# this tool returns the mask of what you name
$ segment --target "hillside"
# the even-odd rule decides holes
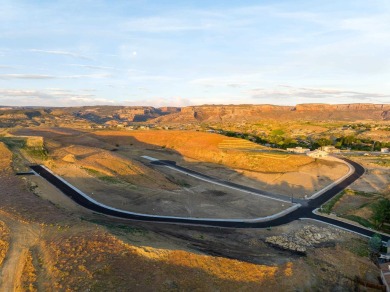
[[[129,132],[107,131],[99,131],[95,133],[99,138],[111,143],[126,144],[132,143],[134,145],[141,143],[148,145],[157,145],[166,148],[173,149],[185,157],[205,162],[220,164],[233,168],[264,172],[283,172],[296,171],[302,166],[312,163],[315,160],[307,156],[289,155],[285,153],[275,152],[272,153],[255,151],[261,149],[261,146],[251,142],[235,138],[228,138],[222,135],[199,132],[183,131],[133,131]]]

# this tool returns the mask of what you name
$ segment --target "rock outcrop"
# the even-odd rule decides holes
[[[266,238],[265,242],[282,249],[300,253],[306,253],[307,249],[326,243],[334,241],[339,235],[343,231],[336,230],[334,229],[317,227],[313,225],[308,225],[298,231],[294,233],[285,234],[278,236],[273,236]]]

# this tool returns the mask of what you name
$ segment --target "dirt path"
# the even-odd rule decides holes
[[[25,261],[28,253],[28,250],[38,242],[41,232],[40,228],[38,225],[30,223],[25,223],[20,221],[14,217],[0,210],[0,218],[7,225],[10,230],[10,246],[0,271],[0,291],[22,291],[21,282],[21,278]]]

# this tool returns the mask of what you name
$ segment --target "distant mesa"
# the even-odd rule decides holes
[[[130,129],[133,123],[146,123],[164,126],[168,124],[188,124],[224,122],[251,122],[263,120],[284,120],[329,121],[346,121],[351,122],[365,120],[379,121],[390,120],[390,104],[367,104],[358,103],[354,104],[299,104],[295,106],[281,106],[268,104],[258,105],[206,105],[181,107],[165,107],[157,108],[149,106],[93,106],[58,108],[4,107],[0,112],[0,123],[2,127],[14,127],[17,120],[19,126],[34,126],[44,124],[63,123],[92,123],[100,127],[125,127]]]

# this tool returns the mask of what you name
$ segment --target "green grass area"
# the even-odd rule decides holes
[[[372,209],[375,214],[375,205],[380,204],[380,200],[384,200],[382,195],[375,193],[367,193],[362,191],[358,191],[349,189],[346,189],[340,193],[332,199],[323,205],[319,211],[322,213],[328,214],[332,212],[335,205],[345,194],[359,196],[371,199],[370,200],[345,212],[345,214],[338,213],[337,216],[356,222],[365,227],[385,232],[389,232],[389,225],[383,224],[378,230],[378,225],[375,221],[373,215],[369,218],[365,218],[352,214],[347,214],[354,212],[354,210],[362,209],[367,207]]]
[[[349,189],[347,189],[346,188],[345,193],[351,195],[355,195],[363,197],[370,198],[377,196],[377,194],[375,193],[361,191]]]
[[[357,238],[355,239],[351,239],[345,242],[341,243],[343,247],[344,247],[350,251],[354,254],[360,257],[367,257],[371,254],[370,253],[368,246],[368,243],[366,239]]]
[[[48,159],[48,155],[47,151],[44,148],[40,149],[28,148],[24,148],[25,152],[31,157],[35,159],[47,160]]]
[[[0,142],[2,142],[13,152],[12,159],[12,166],[15,172],[26,171],[30,168],[28,167],[29,162],[25,156],[28,156],[37,162],[39,161],[43,161],[48,159],[48,154],[45,148],[37,147],[26,147],[26,138],[16,137],[0,137]]]
[[[390,159],[379,159],[381,160],[377,159],[379,160],[370,161],[373,163],[379,165],[379,166],[390,167]]]
[[[319,210],[320,212],[328,214],[330,213],[335,205],[342,197],[345,193],[345,191],[343,191],[334,197],[329,201],[323,205],[322,206]]]
[[[97,177],[101,180],[106,182],[115,184],[119,183],[123,183],[122,182],[121,180],[116,178],[112,176],[99,176],[101,177]]]
[[[358,216],[354,215],[343,215],[341,217],[358,223],[363,226],[369,228],[374,228],[375,226],[369,221],[368,220]]]
[[[94,169],[89,168],[85,167],[81,167],[82,169],[86,171],[91,175],[97,177],[98,179],[108,183],[118,184],[123,182],[119,179],[115,177],[106,175]]]
[[[11,151],[16,149],[20,149],[25,147],[26,143],[26,139],[17,138],[7,137],[0,137],[0,141],[4,143]]]
[[[175,184],[181,187],[187,188],[192,186],[188,183],[188,182],[183,179],[178,179],[174,177],[169,177],[171,176],[167,177],[169,181],[170,181]]]
[[[271,134],[271,135],[280,136],[284,135],[285,133],[286,132],[282,129],[276,129],[272,131]]]
[[[117,224],[104,221],[95,219],[87,219],[82,217],[81,219],[89,222],[103,226],[110,230],[113,234],[120,235],[124,235],[122,234],[129,235],[142,236],[147,235],[148,231],[142,228],[133,226],[126,224]]]
[[[90,175],[97,176],[102,175],[100,172],[94,169],[84,167],[80,167],[84,170],[87,171]]]

